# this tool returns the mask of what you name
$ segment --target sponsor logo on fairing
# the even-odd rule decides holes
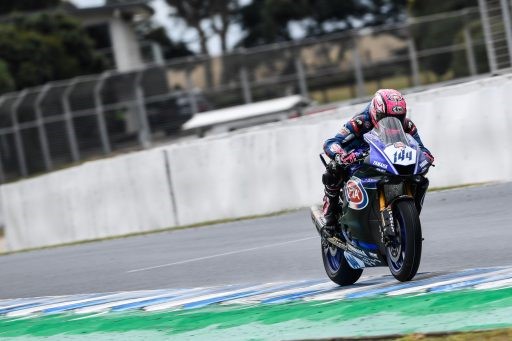
[[[421,168],[425,168],[423,167],[427,166],[428,162],[427,160],[424,160],[420,165]]]
[[[373,165],[386,169],[389,167],[385,164],[381,162],[377,161],[373,161]]]
[[[356,177],[352,177],[347,183],[345,187],[345,197],[347,198],[348,202],[350,208],[356,210],[361,210],[365,208],[368,204],[368,195],[365,189],[362,185],[360,179]]]
[[[374,266],[379,265],[380,262],[377,255],[373,253],[374,256],[375,255],[374,259],[371,254],[356,248],[349,244],[347,245],[348,249],[349,250],[345,251],[345,256],[350,255],[358,260],[363,264],[365,264],[361,267],[368,266]]]
[[[360,255],[358,256],[366,257],[368,256],[365,252],[356,248],[349,244],[348,243],[347,247],[351,252]]]

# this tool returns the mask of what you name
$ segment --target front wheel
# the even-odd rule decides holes
[[[395,221],[396,236],[392,238],[390,245],[386,247],[386,255],[389,268],[393,276],[398,280],[403,282],[411,280],[417,272],[421,260],[422,242],[422,235],[421,226],[417,209],[412,201],[398,201],[393,210]]]
[[[348,263],[344,255],[344,251],[340,249],[333,245],[329,245],[326,243],[322,243],[322,256],[325,270],[329,278],[338,285],[343,286],[354,284],[360,277],[364,269],[353,269]]]

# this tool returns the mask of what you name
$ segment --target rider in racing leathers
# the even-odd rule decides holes
[[[424,147],[414,123],[406,117],[407,109],[405,100],[399,91],[391,89],[380,89],[375,94],[368,106],[361,113],[356,115],[344,125],[334,138],[328,139],[324,144],[325,154],[332,160],[329,164],[326,171],[321,179],[325,187],[325,191],[323,211],[326,223],[326,229],[331,231],[336,227],[338,211],[340,190],[348,176],[343,166],[355,162],[357,157],[353,149],[369,148],[362,136],[378,125],[378,121],[385,117],[396,117],[401,121],[405,132],[411,135],[418,143],[421,150],[429,162],[433,164],[434,158],[428,149]],[[428,187],[428,179],[418,189],[416,206],[420,212],[424,195]]]

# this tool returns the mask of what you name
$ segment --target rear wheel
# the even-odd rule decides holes
[[[393,276],[398,280],[403,282],[411,280],[417,272],[421,260],[422,242],[422,235],[421,226],[417,209],[412,201],[398,201],[393,211],[395,222],[396,235],[392,240],[391,245],[386,247],[386,255],[389,268]]]
[[[322,243],[322,256],[325,270],[329,278],[334,282],[341,286],[350,285],[355,283],[360,277],[364,269],[353,269],[348,263],[344,256],[344,251],[336,247],[336,246],[325,243]]]

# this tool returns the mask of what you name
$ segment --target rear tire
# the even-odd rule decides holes
[[[343,286],[354,284],[360,277],[364,269],[353,269],[348,263],[344,255],[344,251],[332,245],[322,245],[322,257],[326,273],[331,280],[338,285]]]
[[[422,248],[422,235],[421,226],[418,213],[414,203],[411,201],[398,201],[393,210],[397,235],[394,241],[394,246],[390,246],[386,247],[386,256],[389,268],[393,276],[398,280],[403,282],[411,280],[416,274],[420,264]]]

